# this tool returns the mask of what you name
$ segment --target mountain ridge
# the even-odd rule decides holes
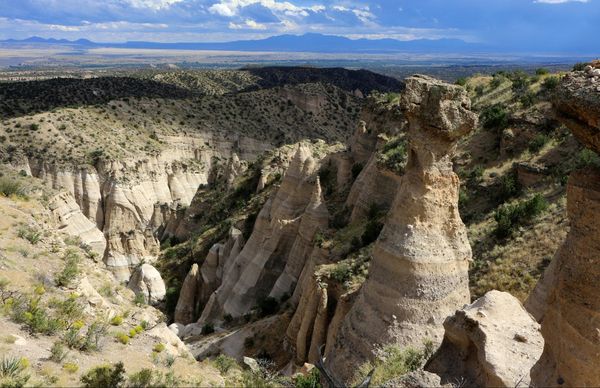
[[[87,39],[69,40],[65,39],[43,38],[35,36],[20,40],[13,39],[1,40],[0,44],[9,45],[29,44],[60,45],[74,46],[85,49],[96,48],[160,49],[169,50],[205,50],[228,51],[266,51],[315,52],[342,53],[346,52],[363,53],[431,52],[465,52],[465,50],[478,51],[487,49],[484,45],[466,42],[458,39],[423,39],[404,41],[389,38],[383,39],[351,39],[346,37],[313,33],[308,33],[301,35],[284,34],[256,40],[242,40],[226,42],[175,42],[171,43],[140,41],[129,41],[120,43],[108,42],[94,42]]]

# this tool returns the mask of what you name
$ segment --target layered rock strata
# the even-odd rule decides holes
[[[458,311],[444,322],[445,335],[441,347],[428,362],[426,370],[440,375],[442,384],[463,381],[465,386],[505,387],[528,386],[530,382],[529,371],[541,354],[543,347],[543,339],[539,331],[539,325],[523,307],[517,299],[507,293],[496,291],[491,291],[472,304]]]
[[[395,341],[398,345],[420,347],[425,338],[441,343],[444,319],[458,308],[469,302],[468,265],[471,255],[465,227],[460,218],[458,210],[458,197],[459,179],[452,170],[451,158],[459,139],[473,130],[476,124],[476,115],[470,111],[470,101],[464,89],[424,76],[414,76],[406,79],[406,89],[401,98],[401,107],[408,121],[409,156],[405,174],[383,230],[376,244],[368,277],[336,337],[335,344],[327,354],[328,367],[342,379],[348,381],[352,376],[354,367],[373,358],[372,350],[379,344]],[[389,333],[394,319],[399,323],[398,333]]]
[[[567,187],[567,210],[570,223],[570,230],[566,240],[555,257],[550,272],[545,275],[545,279],[549,279],[538,292],[537,298],[543,306],[542,332],[545,342],[543,355],[531,371],[532,385],[537,386],[600,386],[600,299],[600,290],[597,283],[600,278],[600,227],[598,223],[600,216],[600,172],[597,168],[589,167],[571,174]],[[596,152],[600,152],[600,64],[595,67],[589,66],[585,71],[572,73],[566,76],[557,89],[554,105],[559,117],[582,143]]]
[[[100,258],[104,253],[107,245],[105,237],[95,224],[84,215],[79,207],[70,193],[63,192],[50,199],[48,206],[58,223],[58,229],[66,234],[80,238],[82,243],[88,245]]]
[[[312,150],[307,145],[300,145],[289,167],[275,196],[267,201],[258,216],[252,234],[237,257],[232,260],[230,266],[224,270],[221,284],[211,296],[200,318],[200,323],[218,319],[229,313],[233,317],[242,316],[253,308],[259,298],[293,291],[295,279],[303,267],[297,263],[304,263],[309,252],[307,248],[311,243],[318,228],[317,224],[324,221],[323,209],[320,203],[320,190],[315,178],[319,163],[313,156]]]
[[[50,164],[34,158],[27,161],[25,170],[47,182],[52,188],[64,190],[71,194],[84,215],[104,233],[108,248],[103,252],[104,262],[120,281],[127,281],[133,269],[142,261],[151,262],[156,258],[159,246],[156,236],[166,234],[162,223],[169,223],[170,233],[178,227],[174,221],[175,213],[168,208],[189,205],[199,187],[207,184],[216,157],[228,161],[228,180],[236,175],[242,160],[251,160],[272,146],[244,137],[225,139],[210,133],[194,137],[171,136],[160,139],[168,145],[164,151],[156,155],[147,155],[143,158],[107,161],[99,160],[95,165],[75,168]],[[234,150],[242,150],[238,157]]]

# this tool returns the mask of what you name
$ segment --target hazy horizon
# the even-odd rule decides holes
[[[329,1],[279,0],[66,0],[59,2],[52,0],[4,0],[0,6],[0,40],[38,37],[71,40],[86,39],[96,42],[110,43],[136,41],[171,43],[178,42],[227,42],[245,40],[258,40],[281,35],[302,35],[308,33],[331,35],[353,39],[392,39],[407,42],[422,39],[436,40],[451,39],[502,52],[567,52],[587,55],[600,51],[600,25],[600,2],[596,0],[492,0],[488,1],[466,0],[444,1],[439,0],[409,1],[375,0],[364,2],[341,0]]]

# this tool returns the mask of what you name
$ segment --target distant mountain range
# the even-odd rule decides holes
[[[360,39],[354,40],[345,37],[310,33],[302,35],[281,35],[258,40],[246,40],[227,42],[197,43],[167,43],[136,41],[130,41],[123,43],[98,43],[85,39],[71,40],[34,37],[22,40],[11,39],[0,41],[0,45],[13,47],[20,46],[69,46],[80,49],[101,48],[157,49],[174,50],[201,50],[238,51],[297,52],[348,53],[372,53],[376,54],[405,52],[418,53],[470,53],[486,51],[486,47],[479,44],[468,43],[457,39],[446,39],[432,40],[424,39],[405,41],[390,39]]]

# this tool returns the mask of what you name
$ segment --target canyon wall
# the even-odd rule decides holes
[[[600,169],[593,167],[571,173],[567,187],[567,210],[570,222],[570,230],[566,240],[558,252],[545,278],[550,280],[539,289],[536,296],[537,302],[542,305],[542,332],[545,342],[543,355],[531,371],[532,385],[537,386],[600,386],[600,296],[598,281],[600,274],[600,227],[598,223],[600,216]],[[553,103],[558,116],[580,141],[596,153],[600,152],[600,63],[595,63],[583,71],[567,74],[556,91]]]
[[[31,157],[26,168],[32,175],[42,179],[52,188],[65,190],[72,196],[84,215],[105,235],[107,248],[103,253],[104,261],[119,280],[127,281],[131,274],[131,270],[141,262],[153,262],[159,251],[159,244],[156,237],[159,226],[172,215],[166,208],[176,205],[188,206],[199,187],[208,184],[212,168],[219,163],[228,165],[227,161],[236,159],[253,160],[261,153],[271,148],[269,144],[244,137],[224,137],[210,134],[195,136],[171,136],[160,139],[166,143],[166,149],[155,155],[146,155],[142,158],[110,161],[99,160],[95,166],[69,167],[50,164]],[[169,225],[174,230],[177,225]]]
[[[397,194],[383,230],[375,246],[368,278],[335,338],[335,343],[327,353],[328,367],[346,382],[353,377],[355,367],[373,358],[373,347],[394,341],[399,345],[420,347],[424,339],[430,339],[439,344],[442,340],[444,319],[469,301],[468,276],[468,263],[471,257],[471,251],[464,226],[458,213],[458,192],[459,180],[452,170],[451,158],[458,140],[476,127],[476,115],[470,111],[470,101],[463,88],[447,84],[425,76],[414,76],[406,79],[406,89],[401,98],[401,107],[409,123],[408,133],[409,149],[408,163]],[[398,322],[398,332],[389,332],[394,323]]]

